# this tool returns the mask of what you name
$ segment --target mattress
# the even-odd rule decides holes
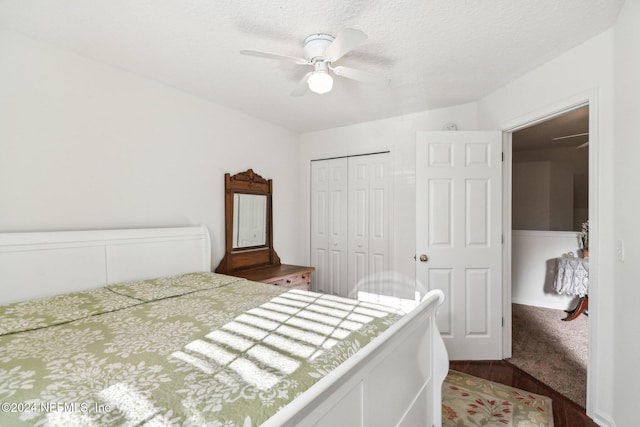
[[[9,305],[0,307],[0,425],[30,425],[90,426],[119,425],[250,426],[259,425],[358,351],[403,315],[397,310],[381,305],[259,283],[213,273],[192,273],[184,275],[118,284],[98,289]]]

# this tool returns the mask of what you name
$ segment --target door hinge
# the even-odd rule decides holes
[[[504,152],[501,153],[502,162],[504,162],[504,156],[505,158],[504,153]]]
[[[504,327],[504,317],[501,318],[502,327]]]
[[[504,235],[501,235],[501,243],[504,244]]]

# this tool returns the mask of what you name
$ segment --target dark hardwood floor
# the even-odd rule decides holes
[[[553,401],[554,427],[597,427],[596,423],[587,416],[584,408],[555,391],[532,376],[506,361],[450,361],[450,368],[457,371],[538,394],[550,397]]]

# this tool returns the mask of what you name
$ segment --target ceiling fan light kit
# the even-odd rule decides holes
[[[332,90],[333,84],[333,78],[329,75],[327,71],[314,71],[309,77],[307,81],[308,87],[311,91],[319,94],[323,94],[328,92]]]
[[[335,39],[333,36],[323,33],[310,35],[304,40],[304,56],[314,67],[314,72],[308,78],[307,82],[309,90],[315,93],[321,94],[328,93],[333,88],[333,80],[328,71],[328,64],[324,56],[328,48]]]
[[[240,52],[246,55],[274,59],[284,60],[301,65],[312,65],[315,70],[306,74],[292,93],[292,96],[302,96],[308,89],[314,93],[323,94],[333,90],[333,80],[331,73],[335,75],[365,83],[370,83],[388,87],[389,80],[364,71],[342,66],[333,67],[333,63],[349,52],[357,47],[367,39],[367,35],[360,30],[352,29],[346,29],[335,37],[325,33],[318,33],[307,36],[303,44],[303,53],[305,59],[259,51],[244,50]]]

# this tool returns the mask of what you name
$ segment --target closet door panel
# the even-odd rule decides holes
[[[317,268],[313,280],[312,289],[322,292],[339,295],[343,295],[346,291],[347,283],[347,196],[348,177],[347,172],[347,158],[311,162],[311,169],[312,196],[311,205],[311,265]]]
[[[349,227],[348,255],[350,268],[348,276],[349,289],[348,296],[356,299],[358,290],[367,290],[367,282],[369,274],[369,199],[369,164],[366,156],[349,157],[348,167],[349,171],[349,207],[348,211]]]
[[[329,268],[331,275],[330,293],[337,295],[346,295],[348,279],[348,259],[347,255],[348,241],[348,218],[347,214],[348,204],[348,162],[346,158],[330,159],[329,161],[330,181],[329,185],[331,193],[331,210],[332,214],[329,225],[331,231],[330,244],[332,254],[331,261]]]
[[[386,289],[385,274],[389,269],[388,253],[389,241],[388,231],[389,216],[388,183],[389,153],[349,157],[349,265],[358,267],[349,272],[350,296],[356,297],[358,291],[380,294],[393,295],[393,290]]]
[[[329,198],[329,166],[327,162],[311,162],[311,249],[310,253],[311,257],[311,265],[316,268],[312,281],[312,289],[322,292],[326,292],[326,285],[329,281],[328,276],[329,263],[328,259],[329,247],[329,224],[328,220]]]
[[[389,283],[387,274],[390,270],[389,253],[389,227],[390,221],[389,214],[390,210],[389,189],[389,153],[369,156],[370,172],[369,186],[370,198],[369,209],[370,213],[369,230],[369,251],[370,275],[375,293],[386,295],[396,295],[393,284]]]

